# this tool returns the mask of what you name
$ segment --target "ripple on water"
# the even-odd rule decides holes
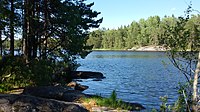
[[[123,52],[101,51],[95,51],[90,54],[83,60],[78,60],[82,66],[77,69],[79,70],[92,71],[96,71],[101,72],[107,77],[101,81],[85,80],[81,83],[89,86],[89,89],[83,92],[90,94],[96,94],[101,95],[105,97],[109,97],[112,91],[116,90],[118,98],[126,101],[133,102],[141,103],[143,105],[147,108],[159,108],[160,102],[161,104],[159,97],[167,95],[169,99],[168,100],[170,104],[177,100],[177,88],[178,82],[183,81],[184,77],[180,75],[180,74],[172,65],[164,66],[162,62],[169,63],[168,59],[163,52]]]

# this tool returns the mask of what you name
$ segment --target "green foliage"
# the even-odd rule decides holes
[[[65,84],[69,81],[71,81],[71,79],[68,72],[66,72],[71,70],[69,69],[68,69],[59,73],[55,74],[58,71],[63,67],[65,66],[70,68],[71,66],[73,67],[77,64],[73,62],[68,62],[68,64],[71,63],[71,65],[68,65],[63,62],[53,62],[50,60],[42,59],[44,60],[35,59],[31,61],[28,63],[26,63],[26,60],[21,56],[11,56],[7,55],[7,56],[0,57],[0,82],[0,92],[4,92],[9,91],[15,88],[19,88],[29,86],[44,86],[51,85],[55,83],[58,83]]]
[[[0,0],[0,40],[1,56],[3,56],[0,61],[0,92],[8,91],[14,88],[29,86],[37,86],[50,85],[54,83],[61,83],[63,84],[71,80],[70,76],[69,74],[70,70],[75,70],[79,66],[75,60],[78,58],[84,58],[88,54],[92,47],[86,44],[88,37],[88,31],[92,28],[98,28],[103,19],[95,19],[101,13],[92,10],[93,3],[86,4],[85,1],[87,0],[48,0],[44,1],[40,0],[35,1],[35,0],[30,1],[16,0],[8,1],[10,0]],[[17,40],[11,41],[10,33],[16,36],[22,34],[23,39],[19,38]],[[20,51],[19,56],[14,56],[13,51],[14,49]],[[11,28],[15,30],[11,31]],[[13,56],[9,56],[11,53]],[[10,49],[10,52],[7,50]]]
[[[0,63],[1,67],[0,68],[0,88],[0,92],[2,92],[10,90],[13,88],[23,87],[27,86],[32,85],[32,83],[30,79],[31,75],[31,72],[26,65],[25,60],[21,57],[5,56],[2,59],[1,57]]]
[[[53,68],[55,67],[53,63],[47,60],[42,60],[34,59],[29,65],[29,69],[31,72],[31,77],[30,77],[34,84],[34,85],[41,86],[50,85],[52,82],[52,78]]]
[[[196,51],[200,49],[200,23],[200,15],[194,15],[193,14],[191,18],[186,19],[182,17],[176,18],[178,17],[170,16],[166,16],[162,19],[158,16],[152,16],[145,20],[146,19],[140,19],[139,22],[133,21],[130,25],[122,27],[120,27],[117,29],[101,29],[91,32],[89,36],[89,40],[87,41],[87,45],[94,45],[93,49],[129,49],[133,47],[152,45],[156,46],[157,45],[165,46],[168,45],[168,47],[176,48],[178,51],[189,50]]]
[[[118,109],[133,110],[133,107],[128,104],[123,102],[122,100],[118,100],[117,97],[116,91],[114,90],[109,98],[104,98],[97,96],[90,98],[85,98],[84,101],[88,102],[92,101],[91,100],[96,102],[98,104],[96,105],[109,107],[113,108]]]
[[[176,20],[176,24],[172,25],[167,25],[164,35],[166,39],[165,42],[166,44],[171,50],[168,52],[170,61],[174,64],[174,66],[180,70],[187,80],[188,81],[186,85],[180,85],[179,94],[179,98],[177,102],[175,103],[174,110],[177,111],[191,111],[192,108],[195,112],[196,101],[193,100],[197,98],[196,97],[195,95],[197,90],[193,88],[197,88],[197,84],[193,84],[193,80],[198,82],[198,75],[196,78],[194,71],[198,69],[197,63],[199,60],[197,55],[197,51],[198,53],[200,49],[200,38],[199,21],[199,15],[195,16],[196,15],[192,15],[192,19],[190,13],[192,10],[191,4],[190,4],[187,9],[185,13],[187,15],[184,17],[180,17]]]
[[[100,13],[101,12],[94,11],[90,8],[95,4],[93,3],[87,4],[86,5],[85,0],[78,1],[78,0],[71,1],[67,0],[59,1],[61,0],[54,0],[56,1],[52,1],[49,3],[51,7],[55,11],[49,12],[55,17],[49,18],[49,23],[50,21],[51,26],[48,27],[51,27],[50,31],[54,30],[53,31],[53,33],[48,37],[48,39],[54,42],[49,43],[49,47],[47,48],[51,51],[50,55],[58,56],[56,57],[61,57],[65,55],[69,58],[73,58],[78,55],[81,56],[85,55],[86,51],[91,49],[91,46],[86,44],[88,37],[88,30],[91,28],[97,28],[102,21],[102,17],[101,19],[93,19],[96,18]],[[97,35],[101,35],[101,31],[100,33]],[[55,52],[59,52],[60,53],[55,53]],[[55,50],[53,49],[56,48]]]
[[[162,104],[160,106],[160,111],[165,112],[167,112],[171,110],[171,106],[169,105],[167,105],[168,97],[166,96],[162,97],[160,97],[160,99],[162,102]]]
[[[186,111],[190,111],[192,103],[191,98],[192,100],[192,97],[191,90],[187,90],[192,87],[189,86],[192,86],[188,83],[184,84],[183,86],[183,84],[179,84],[179,89],[178,91],[179,95],[178,100],[177,100],[172,108],[174,111],[181,111],[179,112]]]

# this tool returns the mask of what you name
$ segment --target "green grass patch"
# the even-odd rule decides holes
[[[99,106],[103,106],[112,108],[117,109],[132,110],[133,110],[133,107],[130,105],[126,103],[121,100],[118,100],[117,97],[116,91],[114,90],[109,98],[103,98],[99,96],[95,96],[88,98],[83,98],[83,101],[87,103],[89,103],[91,101],[95,101],[96,105]]]

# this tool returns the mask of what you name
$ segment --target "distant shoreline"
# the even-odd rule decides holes
[[[142,47],[134,47],[130,49],[94,49],[91,51],[123,51],[138,52],[165,52],[169,50],[169,49],[164,48],[166,47],[160,46],[144,46]]]

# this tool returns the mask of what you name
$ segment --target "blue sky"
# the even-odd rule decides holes
[[[101,12],[101,14],[97,17],[103,17],[103,22],[100,27],[110,28],[111,29],[120,27],[122,25],[127,25],[134,21],[137,21],[142,18],[147,19],[148,17],[157,15],[161,17],[161,18],[165,16],[165,15],[170,16],[173,14],[177,17],[183,15],[184,15],[184,12],[187,8],[187,4],[191,3],[190,2],[190,0],[87,0],[87,4],[88,3],[94,2],[95,3],[92,9]],[[192,0],[192,7],[195,9],[200,11],[200,0]]]

